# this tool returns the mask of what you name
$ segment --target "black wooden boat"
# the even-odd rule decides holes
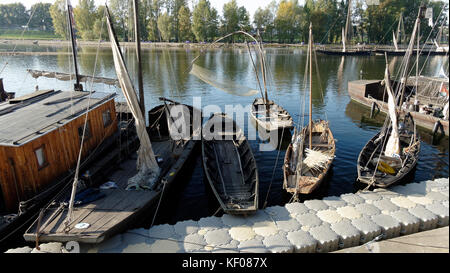
[[[384,55],[385,53],[389,56],[403,56],[406,54],[407,50],[395,50],[381,49],[377,49],[373,51],[377,54]],[[448,52],[429,49],[424,49],[420,51],[420,55],[429,56],[444,56],[448,55]],[[411,55],[415,55],[417,54],[417,50],[413,50],[411,53]]]
[[[348,50],[344,51],[340,50],[333,50],[317,49],[316,52],[328,55],[341,56],[368,56],[372,55],[372,51],[368,50]]]
[[[214,113],[203,127],[202,138],[202,155],[204,171],[209,184],[221,207],[225,213],[232,214],[247,214],[254,213],[258,208],[258,192],[259,182],[257,165],[249,144],[241,129],[237,126],[235,122],[222,113]]]
[[[403,121],[403,129],[399,129],[400,148],[403,154],[398,158],[385,156],[383,151],[390,136],[392,129],[391,127],[381,131],[368,141],[360,153],[358,159],[357,165],[358,177],[358,181],[377,187],[386,188],[400,181],[406,176],[414,170],[418,160],[420,149],[420,140],[415,129],[415,124],[411,115],[407,114]]]

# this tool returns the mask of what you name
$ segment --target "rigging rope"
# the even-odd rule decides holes
[[[37,5],[36,5],[30,16],[30,17],[26,25],[21,34],[21,39],[23,42],[23,36],[26,30],[27,30],[30,23],[37,8]],[[8,64],[8,62],[6,62],[3,67],[0,71],[0,76]],[[13,56],[15,51],[17,47],[17,42],[16,42],[11,56]]]
[[[88,124],[88,120],[91,104],[91,99],[93,91],[93,80],[95,76],[100,46],[102,38],[103,25],[104,21],[100,20],[102,21],[100,36],[98,42],[98,43],[92,78],[91,77],[91,82],[86,111],[85,118],[81,140],[80,148],[79,150],[77,163],[75,173],[71,196],[69,204],[69,208],[65,222],[65,231],[67,232],[72,220],[73,207],[76,193],[79,176],[79,170],[81,162],[81,158],[85,139],[86,135],[86,129]],[[106,14],[106,9],[105,12]]]

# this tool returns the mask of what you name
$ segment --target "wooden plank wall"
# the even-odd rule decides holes
[[[49,184],[57,177],[75,167],[77,162],[81,142],[78,132],[78,128],[84,125],[85,119],[85,114],[55,130],[19,147],[0,146],[0,183],[3,193],[4,203],[8,212],[17,212],[18,206],[18,202],[29,199]],[[89,112],[88,119],[90,123],[91,133],[92,137],[84,142],[82,153],[82,159],[88,155],[105,139],[113,134],[117,131],[117,123],[114,100],[110,100],[94,109]],[[39,170],[37,159],[34,151],[41,146],[45,147],[45,154],[48,164]],[[102,113],[109,109],[112,123],[106,127],[103,126],[103,120]],[[12,158],[14,166],[10,163]]]

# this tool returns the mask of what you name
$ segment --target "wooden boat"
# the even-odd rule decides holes
[[[411,114],[406,114],[403,119],[399,118],[398,109],[398,105],[401,105],[405,96],[407,80],[402,80],[394,89],[391,80],[388,62],[386,57],[386,66],[384,78],[384,86],[387,97],[388,115],[384,124],[380,131],[364,146],[359,155],[357,165],[358,177],[358,181],[368,184],[367,189],[371,186],[380,187],[388,187],[400,181],[413,171],[418,159],[420,150],[420,140],[416,131],[416,124]],[[399,76],[402,79],[406,79],[410,70],[409,63],[413,44],[410,42],[406,55],[406,60],[400,71]],[[420,19],[424,18],[426,7],[421,5],[412,33],[411,41],[413,42],[420,26]],[[418,77],[418,70],[416,70],[416,77]],[[418,87],[416,84],[416,91]]]
[[[420,76],[417,68],[416,75],[410,78],[406,71],[412,55],[420,49],[418,44],[416,49],[413,48],[414,44],[410,42],[408,48],[405,52],[405,60],[402,64],[401,72],[403,76],[393,80],[391,84],[393,90],[398,90],[396,96],[396,104],[393,105],[400,116],[411,115],[414,120],[415,125],[420,126],[433,132],[433,136],[438,132],[449,135],[448,106],[448,76],[440,77],[428,77]],[[373,109],[376,107],[380,110],[387,113],[389,110],[385,82],[391,82],[391,78],[382,80],[366,80],[352,81],[348,83],[348,91],[351,98],[356,101]],[[417,20],[424,17],[426,7],[421,6]],[[416,22],[412,36],[415,36],[418,31],[420,24]],[[419,55],[415,54],[417,64]]]
[[[373,52],[383,55],[386,53],[389,56],[403,56],[405,55],[407,50],[403,50],[401,49],[397,50],[393,49],[377,49]],[[435,50],[431,49],[423,49],[419,51],[420,55],[429,56],[444,56],[448,55],[448,52]],[[415,55],[417,54],[417,50],[413,50],[410,54]]]
[[[19,241],[27,227],[37,218],[40,209],[48,204],[50,200],[73,180],[74,170],[73,166],[77,162],[75,157],[58,156],[63,152],[54,153],[50,152],[58,147],[65,146],[65,155],[69,155],[78,150],[79,140],[78,125],[84,122],[84,114],[82,110],[79,116],[75,117],[73,121],[67,123],[55,124],[55,131],[36,135],[36,139],[28,144],[18,143],[18,147],[2,147],[0,150],[7,149],[11,151],[20,150],[35,143],[44,143],[48,165],[44,168],[53,169],[53,174],[49,175],[44,169],[34,171],[34,167],[35,156],[29,152],[25,152],[26,156],[24,160],[17,156],[11,159],[17,162],[14,167],[17,173],[28,172],[25,180],[20,176],[15,179],[6,179],[9,173],[1,169],[2,182],[14,187],[14,181],[27,188],[27,182],[34,184],[40,182],[34,192],[10,192],[11,188],[2,184],[3,193],[11,197],[19,196],[20,200],[13,200],[9,198],[1,198],[5,202],[6,216],[1,216],[5,221],[0,220],[0,243]],[[118,119],[115,115],[113,99],[104,102],[103,106],[91,108],[90,117],[92,124],[92,142],[96,137],[99,141],[85,146],[87,153],[83,156],[80,166],[81,172],[85,172],[89,169],[91,177],[95,178],[102,175],[98,169],[91,167],[102,163],[109,166],[120,157],[125,156],[128,151],[132,151],[137,141],[136,135],[131,133],[131,129],[122,127],[118,130]],[[72,92],[53,91],[51,95],[46,99],[42,97],[30,105],[22,107],[27,109],[14,108],[16,109],[8,115],[18,115],[23,116],[25,110],[34,113],[35,118],[40,119],[42,123],[34,123],[35,129],[44,128],[46,119],[38,116],[36,109],[40,108],[43,115],[51,114],[55,112],[44,107],[45,103],[55,100],[55,96],[67,94],[68,102],[58,104],[59,110],[65,105],[70,105],[70,97],[74,97]],[[111,131],[111,135],[101,135],[103,125],[102,116],[102,108],[108,105],[111,107],[111,122],[107,129]],[[61,112],[56,119],[64,120],[64,115],[69,116],[73,115],[69,106],[66,111]],[[62,137],[58,137],[60,129],[67,133]],[[0,119],[5,120],[7,114],[0,114]],[[80,99],[75,99],[71,101],[80,104]],[[31,120],[23,120],[30,124]],[[102,125],[96,128],[95,124]],[[29,125],[29,130],[34,127]],[[91,100],[92,105],[96,104]],[[32,99],[28,94],[28,99]],[[22,100],[20,96],[17,100]]]
[[[415,89],[414,88],[415,77],[408,78],[406,88],[409,99],[406,103],[407,107],[402,108],[398,107],[399,113],[402,116],[409,114],[414,118],[416,125],[435,133],[442,133],[448,136],[449,134],[449,120],[435,115],[431,112],[423,111],[418,111],[425,106],[429,109],[437,110],[438,108],[442,109],[446,106],[439,101],[439,97],[434,97],[430,96],[426,97],[420,95],[426,89],[431,89],[437,94],[440,90],[442,84],[448,91],[448,80],[431,77],[424,77],[420,76],[418,81],[419,83],[418,93],[420,94],[416,96],[410,92]],[[382,80],[357,80],[348,82],[348,92],[351,99],[367,107],[372,107],[386,113],[388,112],[387,95],[386,97],[384,87],[382,84]],[[394,88],[401,83],[394,80],[393,83]],[[418,100],[418,104],[414,106],[415,98]],[[429,103],[433,105],[433,107],[428,107]]]
[[[346,29],[342,28],[342,34],[341,38],[342,44],[342,48],[338,49],[317,49],[316,52],[317,52],[328,55],[343,56],[368,56],[372,54],[372,50],[367,50],[363,47],[359,47],[350,49],[347,46],[347,42],[349,31],[352,26],[351,19],[351,7],[352,3],[351,0],[347,2],[348,7],[347,10],[347,16],[346,21],[345,28]]]
[[[400,146],[402,153],[401,158],[386,156],[381,152],[386,145],[386,141],[390,136],[392,128],[388,130],[379,132],[371,139],[368,142],[360,152],[357,163],[358,181],[372,186],[386,188],[400,181],[413,171],[417,163],[420,151],[420,141],[415,129],[414,120],[411,115],[406,115],[404,120],[405,128],[399,132]]]
[[[0,102],[4,102],[15,97],[15,93],[11,92],[6,92],[4,89],[3,83],[3,79],[1,77],[0,80]]]
[[[316,52],[317,52],[328,55],[341,56],[368,56],[372,55],[372,51],[371,50],[367,50],[361,49],[362,50],[357,49],[351,50],[346,49],[346,51],[339,50],[335,50],[329,49],[331,50],[321,49],[317,49]]]
[[[0,156],[4,159],[0,165],[0,244],[17,241],[33,220],[38,216],[39,210],[64,188],[71,184],[77,163],[77,153],[83,146],[83,152],[78,154],[79,169],[82,173],[89,169],[93,178],[101,175],[94,166],[102,162],[107,166],[118,157],[123,156],[127,150],[131,150],[135,139],[129,133],[128,128],[121,127],[114,103],[115,94],[98,92],[85,92],[80,84],[76,58],[76,52],[72,45],[72,52],[74,60],[75,75],[71,78],[76,80],[74,91],[48,90],[40,90],[15,98],[14,93],[8,93],[3,90],[3,83],[0,78],[0,125]],[[82,144],[80,140],[85,123],[88,139]],[[124,139],[126,134],[128,142]]]
[[[284,108],[277,104],[273,100],[269,100],[266,82],[266,66],[264,54],[264,50],[262,46],[262,42],[257,40],[257,39],[248,33],[243,31],[236,31],[218,39],[208,46],[212,47],[218,42],[234,35],[243,35],[253,40],[258,57],[259,55],[260,66],[258,71],[251,52],[249,44],[247,46],[248,51],[254,70],[260,91],[261,97],[254,100],[252,105],[251,116],[259,128],[257,129],[263,129],[267,131],[288,130],[293,128],[292,116]],[[193,74],[209,84],[212,84],[196,73]],[[193,64],[198,57],[192,61]],[[259,69],[261,71],[259,76]],[[250,90],[256,92],[256,90]],[[229,93],[233,92],[227,91]]]
[[[105,173],[98,181],[90,181],[89,186],[83,187],[75,177],[71,192],[67,191],[54,198],[53,206],[41,211],[40,215],[23,236],[27,241],[56,242],[74,241],[88,243],[99,243],[111,236],[128,228],[133,224],[157,202],[161,200],[165,190],[169,189],[175,182],[178,174],[193,152],[195,145],[192,132],[200,132],[191,127],[189,116],[194,118],[199,115],[196,109],[164,99],[164,106],[158,106],[149,112],[149,119],[150,128],[145,128],[145,123],[138,100],[123,60],[119,45],[112,26],[108,8],[106,8],[108,27],[116,71],[121,86],[132,114],[140,144],[136,158],[126,159],[114,173]],[[181,111],[181,127],[188,128],[186,136],[176,134],[177,138],[173,138],[173,130],[179,131],[177,116],[172,116],[174,108]],[[138,14],[136,1],[134,1],[135,14]],[[149,134],[153,136],[150,143]],[[140,35],[136,35],[138,42]]]
[[[291,143],[286,151],[283,168],[284,179],[283,188],[288,192],[292,194],[309,194],[319,187],[331,168],[332,163],[334,159],[335,149],[335,141],[327,121],[321,120],[313,122],[311,136],[312,134],[312,149],[328,156],[330,156],[323,168],[317,169],[308,167],[307,164],[297,162],[303,162],[307,156],[306,153],[307,143],[309,143],[310,130],[309,127],[305,127],[297,136],[305,141],[301,143]],[[298,155],[296,156],[294,149],[294,145],[298,145]],[[298,171],[295,170],[299,167]]]
[[[283,168],[284,181],[283,182],[283,189],[292,194],[297,198],[297,194],[309,194],[319,187],[331,168],[335,153],[335,141],[328,122],[323,120],[313,121],[312,116],[312,60],[313,43],[312,38],[312,27],[310,24],[309,45],[308,49],[309,53],[310,84],[309,101],[309,124],[298,132],[296,128],[291,143],[286,151]]]
[[[284,130],[289,130],[293,128],[293,120],[290,114],[281,106],[277,104],[270,100],[269,99],[267,105],[264,98],[256,98],[252,104],[252,109],[250,113],[251,117],[256,121],[257,126],[267,131]],[[268,104],[269,109],[266,108]]]
[[[90,179],[91,187],[79,191],[75,199],[79,204],[74,209],[71,224],[66,228],[64,221],[67,216],[68,210],[67,205],[70,195],[69,189],[59,198],[54,200],[53,206],[49,207],[39,220],[35,220],[24,235],[26,241],[35,241],[37,235],[40,242],[61,242],[74,241],[88,243],[99,243],[119,232],[124,231],[131,226],[138,220],[148,214],[153,206],[159,201],[163,192],[168,190],[176,182],[177,174],[181,171],[183,166],[191,157],[197,142],[191,139],[185,140],[173,140],[168,129],[170,120],[166,113],[166,105],[159,105],[149,111],[149,124],[153,124],[153,127],[148,129],[151,136],[152,144],[161,172],[158,181],[151,190],[126,190],[128,179],[136,174],[136,157],[122,157],[122,162],[110,165],[111,170],[103,170],[102,176],[97,179]],[[102,189],[101,185],[107,182],[114,182],[116,187]],[[179,104],[167,103],[168,109]],[[83,229],[78,227],[86,224],[90,226]],[[196,110],[189,106],[191,113]],[[95,199],[89,203],[89,199]]]
[[[241,129],[237,126],[235,122],[222,113],[215,113],[208,121],[205,125],[203,130],[202,145],[202,155],[204,171],[208,182],[221,207],[225,213],[232,214],[247,214],[254,213],[258,208],[258,194],[259,182],[257,165],[249,144]],[[220,131],[215,132],[216,126],[222,126]]]

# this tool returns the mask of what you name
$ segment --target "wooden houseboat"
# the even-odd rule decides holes
[[[70,92],[50,90],[40,90],[24,96],[0,103],[0,159],[0,204],[6,212],[17,212],[19,208],[19,203],[35,196],[45,189],[49,187],[56,178],[74,168],[77,162],[85,120],[87,115],[87,121],[86,135],[82,151],[82,158],[86,157],[105,139],[113,135],[117,130],[117,124],[114,100],[115,94],[95,92],[90,97],[89,92]]]
[[[411,94],[415,81],[415,77],[410,77],[406,86],[406,97],[410,99],[401,110],[401,116],[409,112],[414,119],[416,125],[431,131],[441,130],[447,137],[449,134],[449,123],[448,118],[439,117],[438,110],[445,110],[445,100],[442,104],[442,98],[438,96],[429,96],[425,97],[420,95],[421,91],[430,88],[436,91],[444,90],[448,90],[448,80],[432,77],[421,77],[418,79],[419,83],[419,95]],[[387,96],[385,90],[382,80],[357,80],[348,82],[348,92],[351,99],[368,107],[372,107],[385,113],[388,112]],[[394,88],[400,83],[393,81]],[[413,105],[416,100],[420,104]]]

